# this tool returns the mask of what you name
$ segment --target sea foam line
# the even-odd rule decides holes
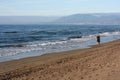
[[[14,55],[27,53],[35,51],[43,51],[41,50],[45,51],[43,50],[48,50],[48,49],[52,51],[53,48],[59,51],[61,49],[72,47],[75,47],[76,45],[80,46],[79,45],[81,46],[80,42],[84,43],[84,42],[94,39],[95,41],[96,35],[99,35],[97,34],[93,34],[93,35],[84,36],[81,38],[77,38],[64,41],[58,41],[50,42],[36,43],[28,44],[23,47],[14,47],[4,48],[0,48],[0,57],[9,56],[13,56]],[[114,32],[110,32],[100,33],[99,34],[100,35],[103,37],[112,36],[116,35],[120,35],[120,32],[118,31]]]

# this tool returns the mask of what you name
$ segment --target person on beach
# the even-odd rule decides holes
[[[97,42],[99,46],[100,44],[100,35],[97,35],[96,39],[97,37]]]

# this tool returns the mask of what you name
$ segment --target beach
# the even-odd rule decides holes
[[[61,52],[48,54],[45,54],[41,56],[25,58],[23,59],[15,60],[11,61],[3,62],[0,63],[0,80],[120,80],[120,58],[120,40],[116,40],[108,43],[102,44],[99,46],[96,45],[92,46],[92,48],[77,50]]]

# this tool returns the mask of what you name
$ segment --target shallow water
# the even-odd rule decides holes
[[[90,45],[95,45],[96,43],[96,35],[101,35],[101,39],[102,43],[103,43],[115,40],[120,39],[120,26],[118,25],[0,25],[0,62],[10,60],[16,59],[33,56],[41,55],[47,53],[58,52],[72,50],[81,49],[90,47]]]

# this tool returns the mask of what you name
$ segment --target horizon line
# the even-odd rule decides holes
[[[0,15],[0,17],[26,17],[24,16],[28,17],[26,16],[31,17],[29,16],[33,17],[31,16],[35,17],[39,17],[37,16],[42,17],[59,17],[71,15],[80,14],[120,14],[120,12],[95,12],[91,13],[77,13],[65,15]]]

